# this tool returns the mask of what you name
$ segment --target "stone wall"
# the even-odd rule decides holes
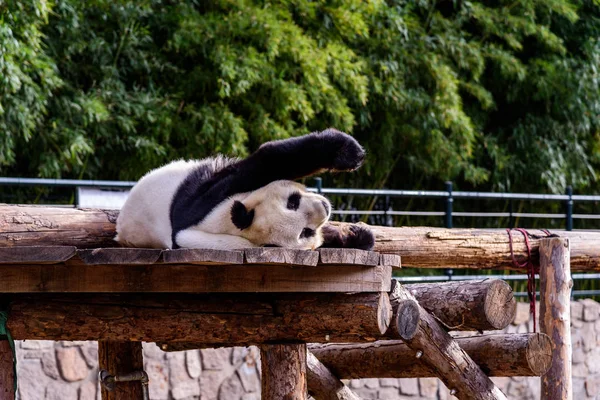
[[[189,400],[193,399],[210,400],[260,400],[260,367],[258,350],[254,348],[213,349],[173,353],[163,353],[156,345],[144,343],[145,369],[150,377],[150,392],[152,400]],[[93,342],[22,341],[17,343],[19,387],[18,400],[99,400],[97,356],[97,345]],[[600,310],[600,305],[591,299],[572,303],[573,373],[574,397],[579,400],[600,398]],[[435,378],[422,379],[374,379],[352,380],[347,383],[362,399],[409,399],[413,400],[430,399],[451,399],[447,389]],[[510,399],[539,399],[539,378],[493,378]],[[509,332],[527,332],[531,330],[527,303],[519,303],[515,320],[505,331]]]

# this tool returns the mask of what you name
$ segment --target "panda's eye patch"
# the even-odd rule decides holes
[[[301,233],[300,236],[300,238],[309,238],[315,236],[315,230],[308,228],[304,228]]]
[[[297,210],[299,207],[301,198],[301,194],[298,192],[293,192],[289,197],[287,203],[287,209],[293,210]]]

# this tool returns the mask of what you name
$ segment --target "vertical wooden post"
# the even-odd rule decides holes
[[[261,346],[261,366],[262,370],[261,389],[262,400],[306,400],[308,396],[307,391],[307,349],[306,344],[270,344]]]
[[[541,400],[572,400],[572,380],[571,376],[572,358],[572,350],[570,324],[570,294],[573,283],[570,273],[570,244],[568,238],[549,238],[540,240],[540,322],[541,332],[547,334],[552,340],[552,361],[550,369],[541,379]]]
[[[8,340],[0,340],[0,400],[14,400],[14,382],[13,359],[13,354]]]
[[[98,341],[99,369],[108,371],[112,375],[122,375],[137,371],[143,370],[143,364],[142,343],[130,341]],[[139,400],[143,399],[142,385],[140,381],[133,381],[129,382],[117,382],[114,390],[109,391],[102,387],[102,400]]]

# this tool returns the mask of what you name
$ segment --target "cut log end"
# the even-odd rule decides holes
[[[495,280],[489,287],[485,299],[484,310],[487,321],[496,329],[502,329],[514,320],[516,312],[516,303],[512,288],[505,281],[499,280]]]
[[[418,330],[420,319],[420,310],[417,302],[413,300],[402,300],[399,304],[396,313],[396,326],[399,336],[404,340],[409,340],[413,338]]]
[[[536,376],[542,376],[550,369],[552,361],[552,346],[551,339],[546,334],[536,334],[529,337],[527,345],[527,350],[526,355],[529,367]]]

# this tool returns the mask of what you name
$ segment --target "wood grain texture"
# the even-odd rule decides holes
[[[388,325],[391,317],[388,294],[384,292],[367,294],[325,293],[309,294],[237,294],[233,296],[225,294],[204,295],[156,294],[150,296],[140,295],[12,295],[8,326],[15,339],[70,340],[135,340],[153,342],[199,342],[198,347],[232,346],[237,345],[244,346],[279,341],[291,341],[320,342],[335,341],[352,342],[374,340],[383,334],[382,320]]]
[[[400,269],[401,267],[401,258],[399,255],[395,254],[388,254],[382,253],[384,254],[380,254],[380,258],[379,265],[387,265]]]
[[[493,230],[489,229],[453,229],[422,227],[393,227],[371,226],[376,239],[374,251],[401,255],[403,267],[428,268],[496,269],[505,269],[522,270],[513,266],[508,235],[504,229]],[[571,248],[571,270],[576,271],[600,271],[600,236],[600,232],[551,230],[551,233],[570,239]],[[531,229],[529,239],[532,252],[532,260],[535,265],[539,265],[539,241],[546,237],[546,233],[539,230]],[[518,261],[522,262],[527,259],[527,251],[523,235],[517,232],[512,232],[514,253]]]
[[[14,385],[13,356],[8,340],[0,340],[0,400],[15,400]]]
[[[162,253],[162,262],[166,264],[188,264],[211,265],[221,265],[242,264],[244,261],[243,251],[231,251],[207,249],[176,249],[174,250],[164,250]]]
[[[366,267],[362,266],[332,265],[311,267],[272,265],[192,265],[188,264],[116,265],[82,265],[61,263],[48,265],[20,265],[16,264],[0,265],[0,292],[9,293],[39,293],[58,292],[83,293],[170,292],[191,293],[214,292],[377,292],[389,290],[391,279],[391,266]]]
[[[482,331],[503,329],[513,321],[516,313],[516,303],[512,289],[506,282],[496,279],[488,279],[473,281],[459,281],[440,283],[408,284],[404,286],[416,299],[423,308],[432,314],[450,330],[457,330],[466,331],[471,330]]]
[[[112,264],[117,265],[135,265],[152,264],[159,260],[162,251],[158,249],[124,248],[100,248],[96,249],[87,249],[77,250],[77,256],[81,261],[83,263],[89,265],[108,265]]]
[[[10,205],[0,204],[0,247],[33,246],[42,244],[47,245],[75,246],[81,248],[117,247],[118,243],[114,241],[116,220],[118,215],[118,211],[108,210],[94,210],[72,209],[42,206],[20,205]]]
[[[106,370],[111,375],[117,376],[143,370],[142,342],[120,341],[98,341],[98,356],[99,370]],[[117,382],[114,390],[110,391],[101,386],[102,400],[143,400],[141,381],[132,381],[130,382]]]
[[[449,389],[455,391],[455,396],[460,399],[507,399],[504,395],[485,374],[481,369],[443,328],[436,319],[421,307],[419,307],[420,316],[417,330],[413,337],[402,337],[402,324],[404,320],[400,318],[395,309],[391,327],[395,325],[400,336],[415,353],[420,352],[422,360],[430,367]],[[390,296],[395,304],[396,299],[409,300],[415,300],[408,290],[394,281],[392,292]]]
[[[436,371],[416,356],[416,352],[402,341],[389,340],[360,344],[309,344],[308,349],[340,379],[378,378],[401,378],[436,377]],[[540,333],[527,333],[523,334],[496,334],[459,338],[455,339],[458,344],[488,376],[506,377],[519,376],[542,376],[550,369],[552,354],[552,342],[547,335]]]
[[[570,240],[563,238],[552,238],[542,240],[540,246],[540,296],[541,300],[540,311],[540,330],[552,339],[552,364],[550,370],[542,377],[541,394],[541,400],[569,400],[573,399],[572,376],[572,355],[570,305],[570,296],[573,283],[570,272]]]
[[[270,344],[260,346],[261,370],[261,400],[304,400],[308,399],[306,361],[307,355],[306,344]]]
[[[374,266],[379,265],[379,261],[380,255],[375,252],[356,249],[323,248],[318,250],[320,257],[319,262],[320,264],[351,265],[357,265]]]
[[[316,251],[300,250],[281,248],[260,247],[258,248],[245,249],[244,252],[246,263],[251,264],[289,264],[307,266],[316,266],[319,260],[319,253]]]
[[[75,255],[76,249],[74,246],[29,246],[25,247],[0,247],[0,264],[54,264],[66,261]]]
[[[307,354],[307,377],[308,393],[315,398],[319,400],[360,400],[360,398],[354,393],[309,351]]]

